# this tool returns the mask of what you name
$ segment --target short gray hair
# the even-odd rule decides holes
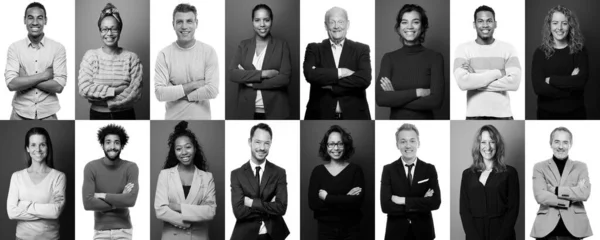
[[[570,138],[570,143],[573,144],[573,136],[570,130],[565,127],[561,126],[556,128],[551,132],[550,136],[550,140],[549,143],[552,144],[553,137],[554,133],[560,131],[567,132],[569,134]]]
[[[415,132],[417,136],[417,141],[418,139],[420,142],[419,136],[419,132],[416,126],[412,124],[408,123],[404,123],[404,124],[400,126],[397,130],[395,134],[396,138],[396,141],[398,141],[398,137],[400,132],[403,131],[413,131]]]
[[[326,12],[325,17],[325,22],[327,23],[329,19],[329,17],[334,10],[338,10],[342,11],[342,12],[344,15],[346,20],[348,20],[348,15],[346,10],[342,8],[336,6],[334,7],[333,7]]]

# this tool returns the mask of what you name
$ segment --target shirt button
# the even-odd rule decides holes
[[[34,61],[37,62],[37,60]]]
[[[35,73],[38,73],[38,71],[35,71]]]

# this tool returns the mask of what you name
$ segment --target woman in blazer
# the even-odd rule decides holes
[[[467,240],[511,240],[516,239],[514,227],[518,216],[520,195],[518,175],[515,168],[504,163],[505,146],[502,137],[496,128],[491,125],[485,125],[478,130],[474,139],[472,149],[473,164],[463,172],[461,181],[460,196],[460,213],[463,227]]]
[[[244,40],[240,43],[228,70],[228,79],[238,85],[236,119],[286,119],[289,115],[289,104],[287,88],[290,81],[291,67],[290,50],[286,41],[272,36],[270,32],[273,16],[271,9],[266,4],[258,4],[252,11],[252,18],[255,34],[252,38]]]
[[[443,102],[445,89],[444,65],[443,56],[439,53],[423,46],[428,26],[428,18],[423,8],[418,5],[406,4],[401,8],[396,18],[395,31],[399,35],[403,45],[400,49],[386,53],[381,60],[381,68],[378,77],[379,81],[376,85],[376,101],[379,106],[390,108],[390,119],[434,119],[433,110],[440,108]]]
[[[169,152],[163,168],[158,177],[154,206],[157,218],[164,221],[162,233],[162,239],[202,240],[209,239],[209,221],[213,219],[216,211],[215,186],[212,174],[206,171],[207,167],[205,156],[194,134],[187,127],[187,122],[181,121],[175,128],[174,132],[170,134],[168,142]]]
[[[53,169],[53,152],[51,139],[47,131],[44,128],[36,127],[31,129],[26,133],[25,140],[25,149],[27,153],[27,168],[16,172],[12,174],[7,201],[7,212],[10,219],[17,220],[16,239],[35,239],[50,240],[59,239],[59,217],[62,211],[65,201],[66,178],[64,173]]]
[[[326,163],[315,167],[311,174],[309,183],[308,196],[309,207],[314,211],[314,218],[318,220],[318,240],[324,240],[361,239],[360,230],[360,222],[362,218],[362,207],[364,199],[364,190],[365,184],[364,175],[362,169],[359,165],[349,162],[349,160],[354,153],[353,141],[351,135],[344,129],[337,125],[333,125],[325,134],[320,143],[319,155]]]

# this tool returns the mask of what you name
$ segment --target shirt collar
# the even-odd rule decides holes
[[[403,167],[406,167],[407,163],[401,156],[401,159]],[[412,163],[414,164],[413,167],[413,169],[416,165],[418,161],[417,160],[419,159],[414,159],[416,160]]]
[[[253,172],[255,172],[257,166],[260,166],[261,167],[261,171],[263,171],[264,172],[266,160],[261,164],[260,165],[256,164],[251,160],[249,160],[249,162],[251,166]]]
[[[330,41],[332,48],[336,48],[338,47],[342,48],[345,42],[345,39],[343,40],[338,44],[335,44],[330,38]]]
[[[26,37],[27,45],[28,47],[32,46],[32,43],[29,37]],[[40,44],[41,47],[45,46],[45,36],[41,39]]]

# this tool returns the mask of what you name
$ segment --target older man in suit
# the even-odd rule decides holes
[[[251,148],[251,159],[239,168],[232,171],[231,176],[232,206],[235,216],[237,220],[230,240],[283,240],[289,235],[289,231],[283,217],[287,209],[287,189],[286,174],[285,170],[266,160],[272,140],[272,129],[266,124],[260,123],[252,127],[250,137],[247,142]]]
[[[590,190],[591,186],[589,180],[587,166],[585,163],[569,159],[568,154],[573,142],[572,134],[566,127],[558,127],[551,132],[550,139],[550,144],[553,150],[553,158],[537,163],[534,168],[533,179],[533,188],[536,201],[540,204],[530,237],[547,240],[563,240],[580,239],[591,236],[592,232],[583,202],[587,200],[590,194]]]
[[[335,7],[327,11],[325,18],[325,25],[329,38],[324,40],[320,43],[312,43],[307,46],[303,67],[306,80],[311,84],[309,99],[305,116],[305,120],[326,119],[367,120],[371,119],[365,91],[371,83],[371,73],[370,50],[368,45],[346,39],[346,34],[350,24],[347,13],[343,8]]]
[[[382,211],[388,215],[386,229],[385,239],[430,240],[435,238],[435,230],[431,211],[438,209],[441,203],[440,192],[437,174],[435,167],[417,158],[417,153],[420,143],[418,129],[412,124],[403,124],[396,133],[397,146],[401,153],[401,158],[392,163],[385,166],[382,175],[380,197]]]

